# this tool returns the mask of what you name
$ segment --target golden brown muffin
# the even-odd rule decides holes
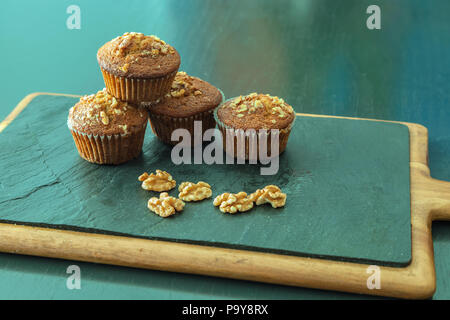
[[[76,146],[81,157],[90,162],[101,164],[120,164],[136,157],[141,153],[148,117],[146,110],[140,107],[136,107],[126,102],[119,100],[112,96],[104,89],[95,94],[84,96],[70,109],[67,123],[75,142]]]
[[[235,135],[242,131],[253,129],[257,132],[262,129],[268,132],[267,141],[267,146],[268,154],[273,156],[281,153],[286,149],[287,142],[295,117],[295,113],[292,107],[286,103],[283,99],[265,94],[252,93],[246,96],[241,96],[228,100],[215,110],[215,119],[223,137],[225,151],[237,158],[237,137],[233,138],[234,144],[233,148],[226,146],[226,137],[227,131]],[[279,133],[279,152],[271,153],[271,129],[277,129]],[[245,138],[245,158],[249,159],[249,139],[247,135]]]
[[[194,121],[202,121],[202,134],[208,129],[215,127],[215,122],[213,114],[214,109],[224,100],[223,95],[221,91],[207,82],[195,77],[187,75],[185,72],[178,72],[171,86],[170,90],[162,100],[161,102],[155,105],[148,107],[151,126],[156,136],[164,142],[171,144],[176,144],[176,141],[172,142],[171,137],[172,132],[180,127],[188,130],[193,138],[194,134]]]
[[[114,96],[122,100],[137,103],[145,102],[152,103],[156,101],[167,93],[180,65],[180,56],[175,49],[154,35],[148,36],[141,33],[128,32],[123,35],[116,38],[106,43],[98,50],[97,57],[104,79],[107,90]]]

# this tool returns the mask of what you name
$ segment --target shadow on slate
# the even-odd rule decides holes
[[[66,124],[68,110],[78,99],[68,97],[38,96],[30,104],[0,135],[0,147],[3,151],[0,155],[0,218],[2,222],[42,226],[53,228],[112,234],[231,248],[394,266],[405,266],[411,261],[411,244],[409,158],[409,131],[405,125],[379,122],[324,118],[298,117],[285,152],[280,158],[280,170],[275,176],[260,176],[258,165],[173,165],[170,156],[171,148],[158,141],[148,129],[143,153],[139,158],[119,166],[102,166],[88,163],[79,157]],[[164,220],[147,209],[147,199],[159,193],[142,190],[137,178],[144,170],[149,172],[159,169],[169,171],[177,182],[202,180],[211,184],[214,197],[220,193],[245,191],[249,193],[268,184],[278,185],[288,195],[285,208],[274,209],[269,205],[259,206],[248,212],[234,215],[222,214],[212,203],[212,199],[196,203],[186,203],[184,211]],[[179,191],[175,188],[168,193],[176,197]]]

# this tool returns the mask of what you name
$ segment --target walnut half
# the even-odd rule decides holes
[[[168,191],[172,189],[176,186],[176,182],[169,173],[160,170],[156,170],[156,174],[152,173],[149,175],[146,171],[137,179],[142,182],[142,188],[145,190],[161,192],[164,191]]]
[[[280,188],[274,185],[268,185],[262,189],[258,189],[255,193],[250,194],[249,198],[257,204],[255,205],[261,205],[266,203],[270,203],[273,208],[283,207],[285,204],[287,196],[285,193],[282,193]]]
[[[211,197],[212,193],[211,186],[205,182],[201,181],[195,184],[191,182],[184,182],[179,185],[179,198],[184,201],[190,202],[191,201],[200,201],[207,198]]]
[[[148,208],[155,213],[164,218],[173,215],[177,211],[182,211],[185,205],[183,201],[174,197],[170,196],[165,192],[161,193],[159,198],[153,197],[148,200]]]
[[[254,205],[252,199],[249,198],[245,192],[240,192],[236,194],[224,193],[216,197],[213,202],[214,206],[219,206],[219,210],[225,213],[225,212],[233,214],[237,212],[244,212],[252,209]]]

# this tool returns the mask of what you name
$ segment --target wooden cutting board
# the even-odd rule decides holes
[[[299,114],[286,151],[280,158],[280,169],[276,176],[260,176],[258,166],[240,165],[173,165],[170,159],[170,149],[148,133],[141,158],[120,166],[100,166],[87,163],[79,158],[65,124],[68,108],[75,103],[77,97],[34,94],[25,98],[0,126],[0,145],[5,152],[0,157],[1,182],[0,213],[1,251],[181,272],[193,273],[308,287],[408,298],[430,297],[436,288],[431,236],[431,219],[450,219],[450,184],[430,179],[427,163],[427,130],[419,125]],[[221,214],[209,201],[187,205],[183,213],[164,220],[146,210],[146,200],[156,194],[141,190],[136,179],[141,172],[162,169],[169,171],[178,182],[204,180],[213,185],[213,196],[223,192],[253,191],[267,184],[277,184],[289,195],[286,208],[259,207],[246,214],[234,216]],[[379,265],[381,288],[372,290],[367,287],[369,265]]]

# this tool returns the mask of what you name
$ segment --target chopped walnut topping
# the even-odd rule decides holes
[[[165,95],[169,98],[172,97],[177,98],[181,97],[195,95],[193,96],[198,96],[204,94],[193,85],[193,77],[186,74],[187,72],[179,71],[176,76],[172,83],[170,92]]]
[[[127,72],[129,68],[130,64],[129,66],[129,63],[124,64],[122,67],[119,68],[119,69],[125,72]]]
[[[165,218],[183,210],[185,203],[181,200],[174,197],[170,196],[165,192],[160,194],[159,198],[155,197],[150,198],[147,205],[150,210],[162,217]]]
[[[89,125],[93,124],[95,121],[109,127],[117,115],[122,115],[127,109],[128,103],[118,100],[107,92],[105,88],[95,94],[87,95],[81,97],[79,102],[71,109],[76,112],[75,119]]]
[[[179,198],[184,201],[190,202],[191,201],[200,201],[205,199],[211,197],[212,193],[211,187],[208,183],[200,181],[199,183],[185,182],[181,183],[179,187]]]
[[[138,178],[139,181],[142,181],[142,187],[144,190],[155,191],[159,192],[171,190],[176,186],[176,182],[169,173],[165,172],[167,171],[156,170],[156,174],[152,173],[149,175],[146,171],[140,176]]]
[[[111,107],[114,108],[116,107],[118,103],[116,98],[114,97],[112,97],[111,102]]]
[[[164,41],[153,35],[147,36],[141,33],[131,32],[127,32],[111,41],[113,45],[112,50],[112,54],[118,56],[131,56],[131,59],[128,61],[136,61],[137,58],[151,56],[153,59],[161,55],[174,54],[175,50],[169,45],[164,42]],[[127,70],[122,70],[125,72]]]
[[[157,49],[152,49],[151,52],[151,56],[154,58],[158,56],[160,51]]]
[[[242,112],[247,111],[248,109],[247,105],[245,104],[243,104],[235,111],[239,113]]]
[[[243,117],[238,114],[251,114],[255,112],[260,109],[264,109],[266,114],[276,115],[281,118],[285,117],[289,114],[293,114],[294,112],[292,107],[285,103],[283,99],[265,94],[252,93],[246,96],[240,96],[235,98],[229,102],[228,107],[235,111],[238,117]]]
[[[179,97],[184,96],[186,92],[184,88],[177,90],[170,91],[172,92],[170,93],[172,97]]]
[[[225,213],[225,212],[233,214],[239,212],[244,212],[249,210],[253,208],[253,201],[249,198],[245,192],[240,192],[236,194],[224,193],[216,197],[213,202],[214,206],[219,206],[219,210]]]
[[[264,107],[261,101],[259,100],[255,100],[254,103],[255,108],[262,108]]]
[[[282,193],[280,188],[274,185],[269,185],[262,189],[259,189],[255,192],[249,195],[249,198],[257,204],[255,205],[261,205],[266,203],[270,203],[273,208],[283,207],[285,204],[287,196],[285,193]]]
[[[100,114],[101,120],[104,125],[108,125],[109,123],[109,119],[105,112],[103,111],[101,111]]]
[[[124,133],[124,134],[128,134],[127,125],[118,125],[118,127],[122,129]]]

